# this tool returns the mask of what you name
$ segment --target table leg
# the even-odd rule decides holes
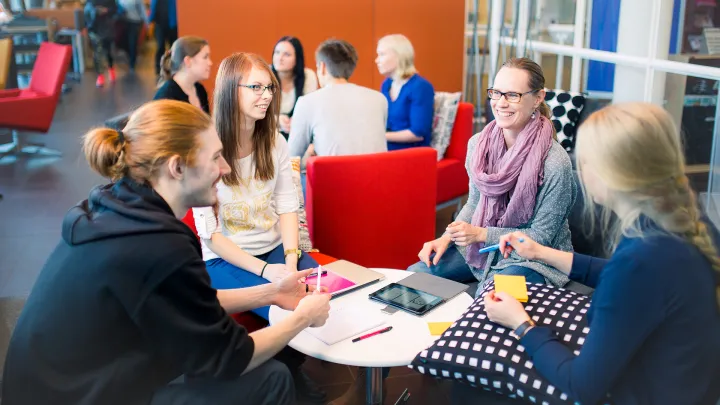
[[[382,405],[383,399],[383,392],[382,385],[383,383],[382,368],[368,367],[366,370],[367,385],[366,383],[366,405]]]

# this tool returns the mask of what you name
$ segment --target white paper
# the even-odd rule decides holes
[[[387,322],[387,316],[383,315],[379,310],[374,313],[368,311],[367,308],[337,307],[330,310],[329,317],[326,323],[322,327],[316,328],[307,328],[305,331],[325,343],[331,345],[344,340],[364,333],[383,325]]]

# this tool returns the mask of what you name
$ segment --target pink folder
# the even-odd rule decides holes
[[[327,273],[321,277],[320,283],[322,287],[327,287],[329,293],[334,293],[355,286],[355,283],[337,274],[327,270]],[[311,285],[316,285],[317,281],[316,277],[311,277],[306,279],[306,284]]]

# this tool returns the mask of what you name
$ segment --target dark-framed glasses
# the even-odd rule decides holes
[[[276,89],[275,85],[272,84],[265,86],[257,84],[248,85],[246,84],[237,84],[241,87],[249,88],[250,89],[257,95],[261,95],[267,90],[270,95],[276,94],[275,93]]]
[[[498,90],[491,88],[487,90],[488,99],[489,98],[493,100],[498,100],[504,96],[507,101],[511,103],[519,103],[521,100],[523,95],[534,93],[539,90],[532,90],[524,93],[510,92],[502,92]]]

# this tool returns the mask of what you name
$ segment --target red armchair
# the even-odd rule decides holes
[[[417,255],[423,243],[435,237],[435,208],[437,177],[437,155],[435,149],[423,147],[391,152],[365,155],[315,157],[308,159],[307,170],[306,207],[310,236],[315,247],[325,254],[357,263],[366,267],[379,267],[404,269],[418,260]]]
[[[436,202],[438,210],[456,204],[459,212],[461,205],[462,197],[468,193],[469,178],[465,166],[465,162],[467,151],[467,145],[469,140],[473,134],[473,113],[474,109],[473,104],[462,102],[459,104],[451,136],[450,143],[443,159],[437,162],[437,198]]]
[[[30,131],[47,133],[50,127],[68,69],[72,51],[71,47],[47,42],[43,42],[39,49],[32,73],[29,89],[18,89],[0,90],[0,128],[6,128],[12,130],[13,142],[5,145],[0,145],[0,158],[9,154],[32,154],[41,153],[59,155],[59,152],[45,149],[43,144],[32,144],[22,141],[18,131]]]

